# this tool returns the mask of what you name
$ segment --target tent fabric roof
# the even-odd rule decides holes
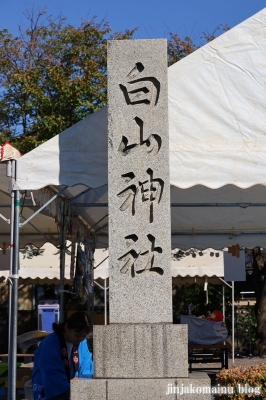
[[[61,185],[72,186],[80,183],[90,187],[98,187],[107,183],[107,117],[106,106],[100,110],[87,117],[54,137],[23,156],[17,162],[16,188],[22,190],[32,190],[41,188],[50,185]]]
[[[266,83],[265,64],[266,42],[266,8],[217,38],[172,66],[168,70],[170,149],[171,171],[171,184],[183,188],[187,188],[197,184],[201,184],[210,188],[217,188],[227,184],[231,184],[244,188],[259,184],[266,184],[265,170],[266,166],[265,149],[266,145],[265,124],[265,91]]]
[[[13,160],[18,158],[22,155],[19,150],[14,147],[7,142],[1,145],[0,146],[0,159],[1,163],[3,161]]]
[[[227,185],[221,188],[213,190],[201,185],[197,185],[187,189],[182,189],[171,186],[171,196],[172,210],[171,214],[172,234],[172,248],[179,247],[185,249],[191,247],[202,249],[209,247],[219,249],[236,244],[249,248],[259,246],[264,247],[266,238],[266,214],[265,210],[266,204],[266,187],[262,185],[256,185],[250,188],[242,189],[232,185]]]

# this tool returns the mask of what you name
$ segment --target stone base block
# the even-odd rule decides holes
[[[71,400],[100,400],[107,399],[107,380],[101,379],[81,379],[77,380],[71,380],[70,397]]]
[[[125,400],[159,400],[168,398],[172,400],[180,399],[185,400],[211,400],[211,383],[207,373],[205,378],[197,378],[159,379],[107,379],[75,380],[71,382],[71,400]]]
[[[187,325],[159,324],[113,324],[108,326],[94,326],[93,356],[94,358],[94,374],[95,378],[165,378],[188,377],[188,346]]]

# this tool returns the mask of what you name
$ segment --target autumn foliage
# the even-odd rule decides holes
[[[219,372],[216,376],[217,385],[228,388],[233,388],[229,392],[233,394],[222,395],[224,394],[215,395],[215,400],[225,400],[230,399],[234,400],[255,399],[266,399],[266,363],[250,366],[241,366],[230,369],[224,369]]]

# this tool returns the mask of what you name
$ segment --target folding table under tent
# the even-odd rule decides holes
[[[184,249],[193,247],[200,249],[210,247],[218,249],[236,244],[246,247],[264,246],[266,235],[266,205],[265,172],[266,168],[265,101],[266,72],[265,67],[266,39],[266,8],[255,15],[170,67],[168,72],[169,92],[170,168],[172,229],[172,248],[178,247]],[[105,107],[22,157],[16,163],[16,180],[13,188],[15,197],[18,191],[25,190],[33,191],[51,185],[59,189],[64,185],[69,186],[64,194],[68,200],[68,204],[89,219],[91,228],[96,234],[102,247],[106,247],[108,222],[106,197],[107,189],[107,121]],[[76,184],[80,184],[83,191],[81,195]],[[86,200],[87,194],[90,201]]]

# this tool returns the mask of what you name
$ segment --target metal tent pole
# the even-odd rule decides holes
[[[225,284],[223,284],[222,290],[223,288],[222,292],[223,296],[223,313],[224,319],[223,319],[225,323],[226,318],[225,317]]]
[[[238,306],[236,306],[236,316],[235,320],[236,332],[236,356],[237,358],[240,357],[239,350],[239,323]]]
[[[10,256],[9,271],[9,275],[12,275],[13,253],[13,235],[14,213],[14,193],[12,190],[11,195],[10,220],[9,219],[10,228]],[[7,165],[7,176],[12,178],[11,179],[11,187],[13,187],[14,177],[14,170],[15,166],[14,161],[9,161]],[[8,314],[8,348],[12,348],[12,344],[11,339],[12,341],[11,332],[11,321],[10,317],[11,313],[10,311]],[[8,293],[9,297],[8,310],[11,310],[11,305],[12,293],[11,295],[12,287],[12,283],[10,279],[8,279]]]
[[[107,280],[105,277],[104,282],[104,325],[107,325],[107,293],[106,280]]]
[[[90,316],[91,324],[94,325],[94,288],[92,285],[92,294],[91,292],[88,296],[87,303],[87,311]]]
[[[234,281],[232,281],[232,285],[230,285],[225,281],[223,279],[219,277],[219,278],[221,281],[232,289],[232,361],[234,365],[234,342],[235,338],[234,325],[234,301]]]
[[[235,340],[234,323],[234,302],[235,304],[234,295],[234,281],[232,281],[232,362],[234,365],[234,358]]]
[[[9,273],[10,277],[12,275],[13,255],[13,234],[14,214],[14,193],[12,190],[11,196],[11,200],[10,221],[10,266]],[[12,282],[9,278],[8,280],[9,294],[9,302],[8,311],[9,309],[8,318],[8,350],[13,348],[11,330],[12,332],[11,318],[10,318],[12,314]]]
[[[94,280],[94,284],[95,284],[100,287],[100,288],[104,290],[104,325],[107,325],[107,290],[110,288],[106,286],[107,278],[105,278],[104,281],[104,286],[100,285],[96,280]]]
[[[62,223],[62,224],[60,232],[60,300],[60,304],[59,321],[62,322],[64,321],[64,287],[65,267],[65,260],[66,240],[65,217],[66,207],[66,203],[64,202],[63,210]]]
[[[18,297],[18,277],[19,255],[19,223],[20,201],[20,194],[18,190],[14,190],[14,210],[13,233],[13,239],[14,241],[13,246],[12,265],[10,277],[10,297],[9,324],[9,328],[10,330],[9,335],[8,358],[8,400],[16,400],[16,373],[17,351],[17,325]]]
[[[250,301],[248,298],[248,323],[249,339],[249,355],[250,359],[252,357],[252,353],[251,338],[251,331],[250,316]]]

